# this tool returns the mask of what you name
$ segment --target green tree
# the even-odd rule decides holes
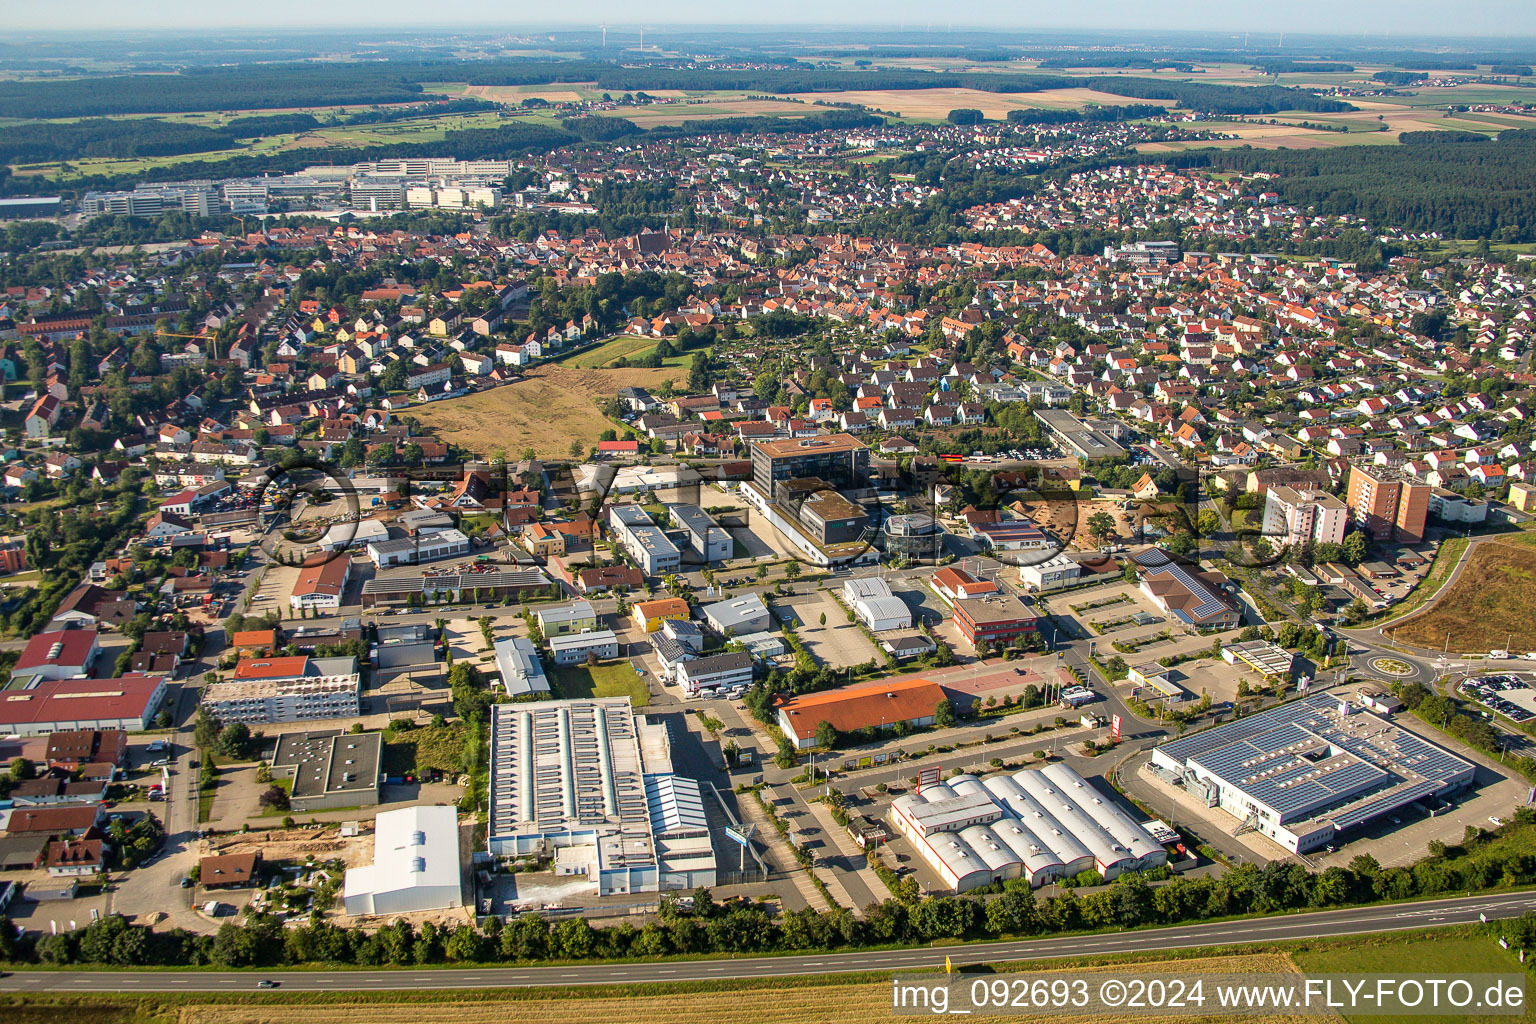
[[[944,728],[951,727],[955,724],[956,720],[955,712],[951,700],[943,699],[936,704],[934,712],[934,723],[936,727]]]

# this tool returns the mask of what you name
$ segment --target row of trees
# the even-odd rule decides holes
[[[68,965],[257,967],[314,964],[406,966],[445,963],[526,963],[712,953],[743,954],[875,946],[1125,928],[1350,905],[1536,882],[1536,855],[1526,850],[1536,812],[1522,807],[1500,841],[1471,828],[1460,845],[1431,844],[1428,857],[1409,867],[1384,868],[1369,855],[1356,856],[1349,865],[1313,872],[1297,862],[1246,863],[1219,877],[1179,877],[1155,887],[1138,874],[1123,875],[1110,886],[1085,895],[1071,890],[1042,902],[1023,880],[1008,881],[991,894],[904,900],[892,898],[870,906],[861,920],[844,907],[822,913],[806,909],[772,917],[760,905],[717,907],[704,889],[695,893],[693,914],[677,914],[669,901],[658,920],[638,929],[627,922],[599,929],[580,917],[555,923],[533,914],[447,929],[398,921],[372,932],[338,927],[320,917],[304,927],[289,929],[270,916],[250,913],[243,924],[227,923],[213,937],[177,930],[157,933],[114,916],[59,935],[18,934],[9,921],[0,918],[0,958],[8,962]]]

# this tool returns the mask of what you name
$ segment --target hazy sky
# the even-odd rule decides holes
[[[452,0],[445,4],[424,4],[417,0],[267,0],[255,3],[222,3],[205,0],[156,0],[128,5],[118,0],[56,0],[25,2],[6,2],[8,28],[55,30],[122,28],[142,29],[259,26],[263,28],[337,26],[356,32],[376,26],[412,26],[427,32],[453,27],[478,26],[491,31],[531,31],[535,25],[549,27],[555,18],[565,25],[630,25],[779,23],[908,27],[1040,28],[1242,30],[1385,35],[1536,36],[1536,0],[1123,0],[952,0],[946,3],[912,0],[779,0],[764,4],[722,4],[715,0],[567,0],[558,4],[489,0]]]

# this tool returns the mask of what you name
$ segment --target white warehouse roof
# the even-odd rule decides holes
[[[374,862],[370,865],[346,870],[343,905],[349,915],[381,915],[456,907],[461,905],[459,836],[455,806],[420,805],[379,813],[375,819]]]

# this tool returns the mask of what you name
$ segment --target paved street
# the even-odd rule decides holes
[[[1490,919],[1510,918],[1536,908],[1536,892],[1516,892],[1160,928],[1004,942],[953,945],[929,948],[633,964],[601,964],[511,968],[485,967],[423,971],[419,969],[308,971],[18,971],[0,979],[0,992],[224,992],[254,990],[258,977],[278,981],[281,991],[461,990],[554,985],[602,985],[923,969],[941,970],[947,958],[957,967],[1123,952],[1146,952],[1397,931],[1476,922],[1482,913]]]

